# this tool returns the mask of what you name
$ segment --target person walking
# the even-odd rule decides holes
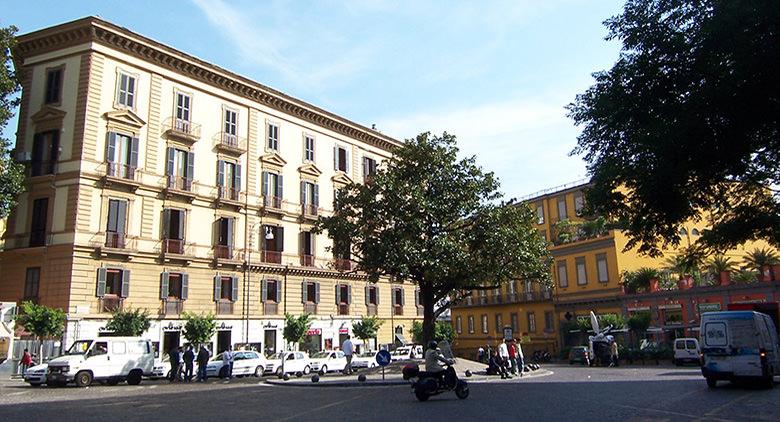
[[[618,345],[616,340],[613,340],[610,347],[610,356],[611,358],[610,367],[618,366],[619,356]]]
[[[185,368],[184,380],[187,382],[191,382],[193,375],[194,363],[195,355],[192,349],[192,346],[188,345],[183,355],[183,359]]]
[[[210,352],[202,344],[196,358],[198,365],[197,382],[206,382],[207,378],[206,368],[210,357]]]
[[[516,351],[516,344],[511,340],[506,340],[509,358],[508,359],[510,371],[513,375],[517,375]]]
[[[224,351],[222,355],[223,365],[227,367],[227,378],[232,380],[233,366],[233,354],[229,345]]]
[[[170,382],[177,382],[179,378],[178,377],[180,369],[181,359],[181,355],[178,347],[174,346],[169,350],[169,359],[171,367],[170,372]]]
[[[26,347],[23,352],[23,355],[20,361],[20,371],[23,376],[29,368],[30,367],[31,367],[33,362],[32,357],[29,352],[29,351]]]
[[[503,373],[505,373],[507,378],[511,378],[511,375],[509,375],[507,369],[509,358],[508,348],[505,342],[500,342],[498,348],[498,352],[500,363],[503,368]]]
[[[520,377],[522,377],[524,372],[524,356],[521,343],[514,339],[513,342],[516,346],[516,363],[519,370]]]
[[[352,370],[351,366],[354,349],[352,342],[349,335],[347,334],[345,339],[341,346],[341,349],[345,356],[347,361],[346,365],[344,369],[344,375],[352,375]]]

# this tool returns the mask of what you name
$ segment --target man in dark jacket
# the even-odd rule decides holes
[[[210,353],[205,347],[201,345],[200,349],[197,355],[198,370],[197,381],[200,382],[206,382],[207,377],[206,370],[207,365],[210,357]]]
[[[181,355],[178,347],[175,346],[170,349],[169,354],[169,359],[171,367],[170,372],[170,382],[174,382],[178,381],[178,376],[180,368],[181,360]]]
[[[183,357],[185,368],[185,373],[184,380],[190,383],[193,376],[193,370],[195,355],[192,350],[192,346],[188,345],[185,352],[184,351]]]

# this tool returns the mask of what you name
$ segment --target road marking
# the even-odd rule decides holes
[[[689,414],[685,413],[666,410],[650,408],[644,408],[636,406],[629,405],[625,405],[614,403],[610,403],[610,407],[618,407],[633,410],[639,411],[660,413],[669,415],[686,417],[687,418],[698,419],[702,417],[699,415]],[[725,419],[713,416],[709,416],[707,420],[727,421],[731,421],[731,419]],[[577,401],[581,402],[592,403],[592,401],[588,400],[581,399],[573,397],[568,398],[573,401]]]

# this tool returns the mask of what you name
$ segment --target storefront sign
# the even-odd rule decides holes
[[[313,328],[315,329],[311,329],[307,330],[306,335],[309,336],[321,335],[322,331],[320,328]]]
[[[721,304],[719,303],[701,303],[696,306],[698,307],[697,308],[699,313],[706,312],[720,311],[721,309]]]
[[[217,328],[217,330],[232,330],[232,325],[228,325],[224,322],[223,322],[215,328]]]
[[[649,306],[638,306],[636,307],[627,307],[627,310],[630,312],[647,311],[651,310]]]
[[[163,332],[164,331],[181,331],[182,329],[182,324],[178,323],[178,324],[173,323],[175,322],[169,322],[168,325],[162,327]]]
[[[263,328],[272,329],[276,329],[278,327],[277,324],[273,324],[270,322],[269,322],[265,324],[264,323]]]
[[[746,300],[742,300],[734,301],[731,303],[738,304],[742,304],[761,303],[765,303],[766,301],[766,299],[750,299]]]
[[[340,328],[339,330],[339,334],[349,334],[349,329],[347,328]]]
[[[679,304],[661,304],[663,305],[658,305],[658,309],[661,310],[675,310],[680,309],[683,307]]]

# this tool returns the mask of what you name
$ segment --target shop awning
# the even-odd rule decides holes
[[[402,346],[406,345],[407,343],[407,341],[402,334],[400,334],[396,333],[395,336],[396,341],[400,342]]]

